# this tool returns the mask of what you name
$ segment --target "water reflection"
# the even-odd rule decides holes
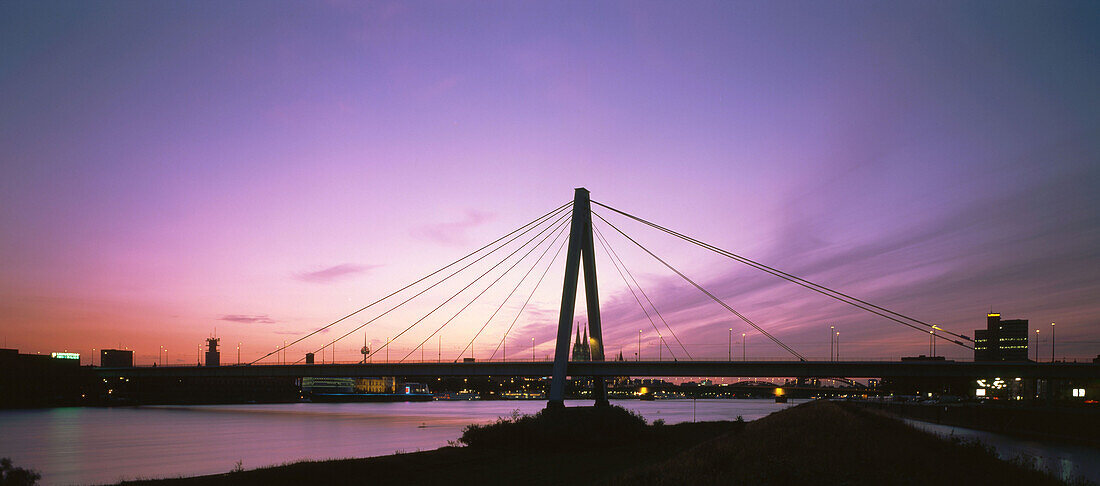
[[[238,460],[248,469],[300,460],[374,456],[438,448],[457,438],[466,424],[490,422],[517,409],[520,413],[535,413],[546,405],[544,401],[459,401],[451,402],[227,405],[215,406],[168,406],[125,408],[70,408],[0,411],[0,456],[10,456],[18,466],[35,468],[43,473],[42,484],[105,483],[126,479],[219,473],[231,470]],[[651,401],[613,401],[652,420],[662,419],[670,424],[688,421],[733,420],[739,415],[750,421],[799,402],[777,404],[770,400],[665,400]],[[586,405],[591,402],[567,402],[568,406]]]
[[[1020,459],[1040,470],[1048,471],[1063,480],[1068,481],[1079,476],[1095,483],[1100,483],[1100,450],[1086,447],[1020,439],[990,432],[905,419],[905,422],[917,428],[946,437],[956,437],[966,440],[978,440],[995,448],[998,456],[1004,460]]]

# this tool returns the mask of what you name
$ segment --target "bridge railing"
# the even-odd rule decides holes
[[[775,356],[751,356],[747,359],[736,358],[731,360],[724,356],[696,356],[693,360],[681,359],[675,360],[669,357],[649,356],[643,356],[641,360],[635,359],[628,359],[624,361],[665,362],[740,362],[744,361],[753,362],[786,362],[797,361],[789,356],[773,355]],[[901,361],[901,357],[891,356],[861,356],[843,357],[839,360],[831,359],[827,356],[806,355],[807,361],[816,362],[838,361],[843,362],[896,362]],[[406,360],[378,358],[372,358],[367,362],[378,364],[405,363],[449,363],[464,362],[463,360],[443,359],[410,359]],[[552,357],[542,356],[536,356],[533,360],[531,357],[521,358],[510,357],[506,360],[500,357],[490,359],[474,358],[474,362],[487,363],[553,362]],[[363,359],[355,360],[338,359],[334,362],[330,360],[323,361],[317,360],[314,365],[339,364],[344,365],[359,364],[363,363]],[[306,365],[306,362],[283,362],[276,360],[271,360],[253,364],[252,366]],[[172,364],[158,364],[155,366],[176,367],[194,367],[196,363],[176,363]],[[973,362],[973,357],[946,357],[946,361],[963,362]],[[220,366],[249,366],[248,361],[243,361],[239,364],[235,362],[223,362]],[[135,363],[135,367],[153,367],[152,363],[148,364]]]

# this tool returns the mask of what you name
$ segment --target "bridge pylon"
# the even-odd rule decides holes
[[[548,408],[557,408],[564,407],[565,380],[568,370],[570,342],[580,268],[583,262],[584,288],[585,288],[592,361],[604,361],[604,350],[598,293],[590,199],[589,191],[584,188],[576,188],[573,205],[565,273],[549,399]],[[593,397],[597,406],[607,406],[608,402],[605,383],[602,377],[593,377]]]

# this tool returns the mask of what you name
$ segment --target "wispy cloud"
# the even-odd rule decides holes
[[[468,241],[467,234],[469,230],[493,220],[496,216],[492,213],[473,210],[467,210],[464,218],[458,221],[428,225],[413,230],[412,234],[416,237],[426,239],[450,246],[458,246],[465,245]]]
[[[278,322],[265,314],[261,315],[253,315],[232,314],[220,316],[219,320],[239,323],[254,324],[270,324]]]
[[[295,273],[294,278],[301,281],[316,283],[329,283],[361,274],[373,268],[377,268],[377,265],[364,265],[348,263],[341,264],[314,271]]]
[[[304,335],[308,331],[294,330],[278,330],[273,332],[273,334],[282,335]],[[323,334],[328,333],[331,329],[321,329],[316,332],[319,334]]]
[[[857,243],[839,239],[806,223],[805,219],[793,218],[789,227],[780,227],[776,245],[759,258],[789,272],[968,336],[985,325],[984,316],[990,305],[1014,318],[1027,318],[1035,322],[1096,321],[1087,295],[1095,295],[1100,286],[1092,267],[1079,265],[1080,261],[1092,261],[1100,255],[1095,196],[1087,187],[1099,174],[1092,168],[1071,168],[1038,180],[1017,182],[1018,192],[994,192],[968,202],[939,208],[936,219],[879,233],[870,232]],[[825,356],[829,344],[821,330],[834,323],[842,326],[848,338],[846,349],[866,357],[884,357],[927,352],[928,335],[766,275],[752,273],[729,262],[717,262],[730,271],[698,278],[699,283],[795,349],[810,356]],[[643,278],[643,285],[669,323],[695,353],[722,354],[728,327],[740,334],[747,326],[675,276]],[[628,292],[616,291],[604,298],[605,339],[610,343],[631,343],[640,328],[648,340],[653,328]],[[783,354],[749,329],[751,343],[761,343],[757,353]],[[969,351],[944,343],[938,352],[964,358]]]

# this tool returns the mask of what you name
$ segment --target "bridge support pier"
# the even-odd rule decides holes
[[[604,351],[598,294],[592,226],[590,196],[586,188],[576,188],[574,199],[557,336],[548,408],[564,408],[565,379],[567,375],[570,348],[569,344],[572,328],[580,267],[583,262],[584,279],[592,361],[604,361]],[[593,377],[593,396],[596,406],[609,406],[605,383],[602,377]]]

